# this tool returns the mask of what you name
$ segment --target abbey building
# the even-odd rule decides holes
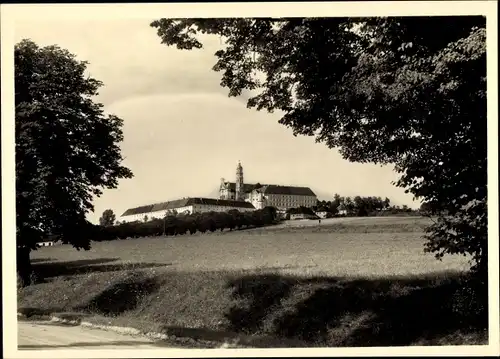
[[[219,199],[210,198],[186,197],[181,199],[164,202],[145,205],[127,209],[119,218],[119,222],[126,222],[143,221],[156,218],[163,218],[167,215],[174,213],[181,214],[189,214],[209,212],[226,212],[232,210],[237,210],[241,212],[252,211],[256,209],[261,209],[267,206],[272,206],[281,211],[291,208],[304,207],[311,207],[315,206],[317,202],[317,198],[314,192],[308,187],[285,186],[268,184],[252,184],[244,183],[243,169],[240,163],[238,163],[235,182],[227,182],[222,178],[219,191]]]
[[[314,207],[317,203],[317,195],[308,187],[286,186],[270,184],[259,184],[261,183],[252,184],[244,183],[243,169],[240,162],[238,164],[236,171],[235,182],[228,182],[222,177],[219,192],[219,198],[223,200],[243,201],[250,202],[256,209],[260,209],[269,206],[275,207],[279,210],[285,210],[289,208],[296,208],[301,206],[306,207]]]

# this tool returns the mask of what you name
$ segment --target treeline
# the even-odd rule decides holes
[[[277,220],[277,212],[275,208],[271,207],[266,207],[257,211],[241,212],[237,210],[231,210],[227,212],[212,212],[189,214],[167,214],[163,219],[153,219],[141,222],[139,221],[106,226],[100,225],[93,226],[92,240],[97,241],[107,241],[119,239],[158,236],[164,235],[168,236],[211,232],[264,226],[274,224]]]
[[[352,197],[335,194],[333,201],[318,201],[317,206],[313,207],[314,212],[327,212],[327,217],[344,216],[359,216],[357,217],[370,216],[399,215],[420,215],[419,211],[414,210],[405,205],[401,206],[397,206],[391,205],[389,197],[384,198],[372,196],[363,197],[361,196],[356,196]]]

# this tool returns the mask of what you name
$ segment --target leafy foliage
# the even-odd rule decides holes
[[[466,253],[472,256],[474,263],[473,269],[482,272],[487,272],[487,261],[482,260],[487,257],[487,218],[486,201],[474,200],[464,205],[452,216],[440,216],[437,221],[427,229],[427,235],[428,241],[426,245],[426,251],[435,253],[440,258],[447,254],[462,254]]]
[[[116,220],[116,216],[112,210],[110,209],[106,209],[103,213],[99,220],[100,225],[103,226],[113,226]]]
[[[369,196],[364,197],[360,196],[356,196],[353,198],[342,196],[335,194],[332,201],[318,201],[317,205],[313,209],[317,211],[326,211],[335,216],[345,212],[345,215],[350,216],[372,216],[379,215],[381,210],[390,210],[392,213],[400,209],[396,206],[390,206],[390,201],[388,198],[382,199],[381,197]]]
[[[17,247],[22,253],[23,263],[29,266],[29,251],[35,249],[38,241],[48,233],[61,236],[78,249],[88,249],[90,245],[87,231],[89,224],[85,218],[86,213],[93,210],[92,197],[102,195],[102,188],[116,188],[119,179],[132,177],[131,171],[119,163],[123,162],[118,144],[123,140],[122,128],[123,120],[113,115],[104,115],[101,104],[94,102],[93,97],[97,95],[102,83],[86,74],[86,62],[78,61],[74,55],[56,46],[40,47],[30,40],[23,40],[15,46],[15,127],[16,149],[16,199]]]
[[[427,203],[441,216],[438,224],[429,228],[427,250],[434,252],[438,258],[447,253],[471,254],[475,264],[474,269],[487,263],[486,188],[487,121],[486,116],[486,41],[485,18],[479,16],[373,18],[193,19],[160,19],[151,23],[164,45],[190,50],[202,48],[198,35],[205,34],[217,35],[224,39],[224,45],[215,53],[217,61],[212,69],[222,73],[221,86],[226,87],[230,96],[248,96],[247,106],[258,110],[281,111],[280,123],[293,129],[295,135],[315,136],[316,140],[338,150],[344,158],[358,163],[393,164],[400,177],[395,184]]]
[[[154,218],[146,222],[134,222],[124,223],[113,226],[93,226],[92,239],[96,241],[106,241],[120,239],[168,235],[166,236],[201,233],[220,231],[254,227],[270,225],[277,221],[277,210],[273,207],[266,207],[259,210],[248,212],[240,212],[237,210],[232,210],[228,212],[212,212],[176,215],[167,214],[163,219]]]

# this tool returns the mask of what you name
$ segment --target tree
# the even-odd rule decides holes
[[[241,228],[243,225],[243,214],[239,211],[235,209],[232,209],[228,211],[228,213],[232,218],[230,221],[234,227],[235,228]]]
[[[163,231],[165,235],[172,235],[176,234],[176,229],[179,223],[179,219],[173,212],[169,211],[167,211],[163,219],[164,231]]]
[[[225,228],[229,228],[230,224],[226,213],[222,212],[215,212],[212,217],[215,224],[216,229],[218,229],[222,232]]]
[[[333,197],[333,200],[330,205],[330,213],[334,214],[332,215],[337,215],[339,212],[339,207],[342,203],[342,198],[339,194],[335,193]]]
[[[484,273],[487,267],[486,138],[486,38],[485,18],[480,16],[434,16],[427,17],[358,18],[220,19],[162,19],[151,22],[163,44],[189,50],[203,47],[197,36],[201,34],[217,35],[224,39],[224,47],[215,53],[217,61],[212,69],[222,73],[221,86],[226,87],[230,96],[246,96],[248,107],[271,112],[278,110],[282,113],[280,123],[293,129],[294,135],[315,136],[317,141],[337,149],[346,160],[363,163],[392,164],[401,177],[395,184],[420,199],[432,203],[435,210],[445,211],[449,216],[440,216],[436,224],[428,228],[426,250],[434,253],[439,258],[448,253],[472,254],[474,271]]]
[[[432,205],[427,202],[423,202],[419,208],[419,211],[421,214],[428,215],[432,214]]]
[[[343,202],[343,206],[346,211],[348,216],[352,216],[355,215],[355,206],[354,201],[350,198],[352,197],[346,196]]]
[[[388,209],[390,207],[390,203],[391,203],[389,198],[385,197],[384,201],[383,202],[383,207],[384,209]]]
[[[99,220],[100,225],[103,226],[111,226],[115,224],[116,217],[114,213],[111,209],[106,209],[103,213]]]
[[[271,206],[267,206],[265,207],[259,212],[262,212],[264,223],[265,224],[270,224],[276,221],[278,217],[278,213],[276,208]]]
[[[356,216],[368,216],[367,199],[360,196],[355,196],[353,200],[353,211]]]
[[[186,227],[190,234],[195,234],[198,228],[198,223],[197,216],[192,214],[190,214],[186,216]]]
[[[122,158],[118,144],[123,140],[122,128],[123,120],[113,115],[104,115],[102,105],[93,101],[103,83],[85,74],[87,63],[77,60],[73,54],[56,46],[40,47],[30,40],[24,40],[15,45],[15,128],[16,150],[16,188],[17,270],[24,284],[28,284],[31,271],[30,251],[36,249],[36,243],[47,233],[59,235],[78,249],[90,249],[89,226],[84,215],[93,210],[92,197],[101,195],[104,188],[116,188],[119,179],[132,177],[131,170],[121,165]]]

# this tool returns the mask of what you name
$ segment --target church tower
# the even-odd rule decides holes
[[[235,193],[235,200],[238,201],[243,201],[245,193],[244,192],[244,186],[243,169],[240,162],[238,162],[238,165],[236,171]]]

